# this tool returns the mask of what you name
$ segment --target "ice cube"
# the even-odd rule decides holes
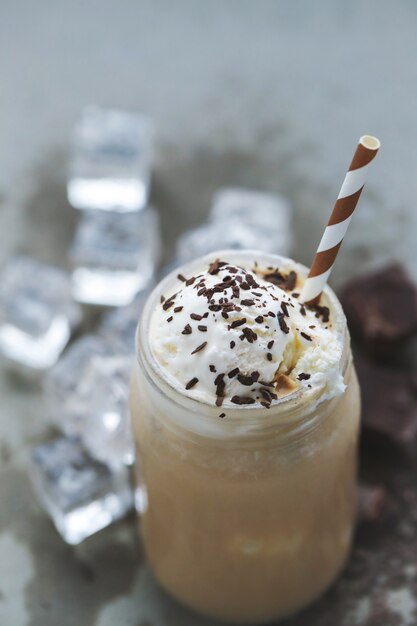
[[[78,209],[107,210],[123,212],[137,211],[146,206],[148,198],[152,152],[152,142],[153,130],[150,120],[140,115],[123,111],[89,106],[82,112],[74,130],[72,145],[72,153],[67,190],[69,202]]]
[[[253,229],[254,235],[260,239],[257,249],[286,256],[290,253],[292,244],[291,208],[287,199],[280,195],[241,188],[226,187],[220,189],[214,196],[210,212],[210,220],[220,225],[218,227],[231,230],[238,229],[243,225],[247,228]]]
[[[177,259],[181,264],[198,256],[223,249],[253,249],[288,256],[292,245],[291,212],[289,204],[283,197],[273,194],[236,188],[223,188],[214,197],[208,221],[199,227],[184,233],[178,240],[176,249]]]
[[[122,343],[127,352],[134,353],[135,347],[135,339],[136,329],[139,319],[139,317],[149,292],[148,290],[138,295],[132,303],[124,307],[118,308],[104,315],[98,331],[100,335],[111,340]]]
[[[67,543],[75,545],[124,516],[133,506],[134,497],[129,468],[121,466],[116,471],[92,458],[76,439],[63,437],[34,448],[31,456],[30,475],[41,503],[52,518],[57,529]]]
[[[0,352],[11,363],[36,371],[45,370],[55,363],[68,341],[72,331],[82,318],[79,306],[72,300],[69,276],[64,271],[28,257],[18,256],[10,259],[5,268],[0,279]]]
[[[138,213],[125,214],[96,212],[84,212],[77,229],[70,254],[73,267],[73,295],[79,301],[85,303],[112,306],[123,306],[132,302],[136,294],[151,283],[158,260],[160,244],[159,233],[159,222],[157,213],[149,207]]]
[[[84,398],[81,402],[77,389],[85,377],[92,360],[99,356],[112,358],[126,353],[124,346],[120,343],[110,338],[93,335],[85,335],[74,342],[54,366],[48,372],[44,379],[45,396],[47,407],[47,413],[52,423],[67,435],[78,435],[82,429],[85,418],[84,413],[85,407]]]
[[[129,396],[129,384],[132,366],[132,358],[124,356],[112,357],[101,357],[97,356],[92,359],[84,377],[80,381],[76,391],[82,411],[83,419],[80,435],[85,446],[95,458],[114,467],[122,465],[132,465],[134,460],[134,446],[130,423],[128,396]]]

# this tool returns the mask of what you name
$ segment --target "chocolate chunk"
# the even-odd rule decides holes
[[[204,349],[207,345],[207,341],[205,341],[196,348],[191,353],[191,355],[196,354],[198,352],[199,352]]]
[[[200,380],[196,377],[194,377],[186,384],[185,389],[188,390],[195,386],[199,381]]]
[[[362,421],[365,432],[373,433],[387,440],[397,444],[410,444],[417,438],[417,382],[415,376],[408,371],[374,364],[362,357],[356,362],[362,397]]]
[[[192,329],[190,325],[191,324],[186,324],[182,332],[183,335],[187,335],[192,333]]]
[[[341,299],[352,335],[360,341],[369,353],[383,357],[388,355],[405,339],[417,332],[417,290],[401,264],[394,263],[378,271],[353,280],[345,287],[341,295]]]

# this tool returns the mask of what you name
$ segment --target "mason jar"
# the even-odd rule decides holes
[[[149,340],[150,317],[162,294],[168,292],[178,272],[190,276],[198,265],[196,261],[177,270],[162,281],[148,299],[137,331],[135,368],[132,377],[130,405],[138,458],[138,492],[140,496],[140,530],[148,561],[160,585],[182,603],[210,617],[241,623],[265,622],[294,614],[322,594],[340,572],[349,553],[355,516],[358,424],[360,408],[359,389],[353,364],[346,321],[339,301],[330,288],[325,289],[324,297],[330,309],[333,326],[342,337],[343,348],[338,368],[344,379],[345,391],[335,397],[328,397],[324,388],[309,391],[300,388],[274,401],[269,409],[257,406],[229,406],[225,419],[219,419],[218,407],[192,399],[168,382],[152,353]],[[290,263],[302,277],[307,269],[287,259],[268,255],[265,262],[274,267]],[[237,264],[243,253],[227,253],[230,260]]]

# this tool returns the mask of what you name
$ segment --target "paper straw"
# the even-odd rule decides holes
[[[360,139],[342,186],[319,245],[308,275],[306,279],[299,299],[306,304],[313,304],[317,303],[330,275],[338,252],[340,248],[367,178],[369,166],[379,150],[380,141],[375,137],[364,135]]]

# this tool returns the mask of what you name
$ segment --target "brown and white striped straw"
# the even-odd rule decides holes
[[[366,135],[361,137],[345,178],[314,258],[309,273],[302,290],[300,300],[308,305],[317,303],[329,277],[339,250],[367,178],[369,166],[379,150],[380,144],[379,139]]]

